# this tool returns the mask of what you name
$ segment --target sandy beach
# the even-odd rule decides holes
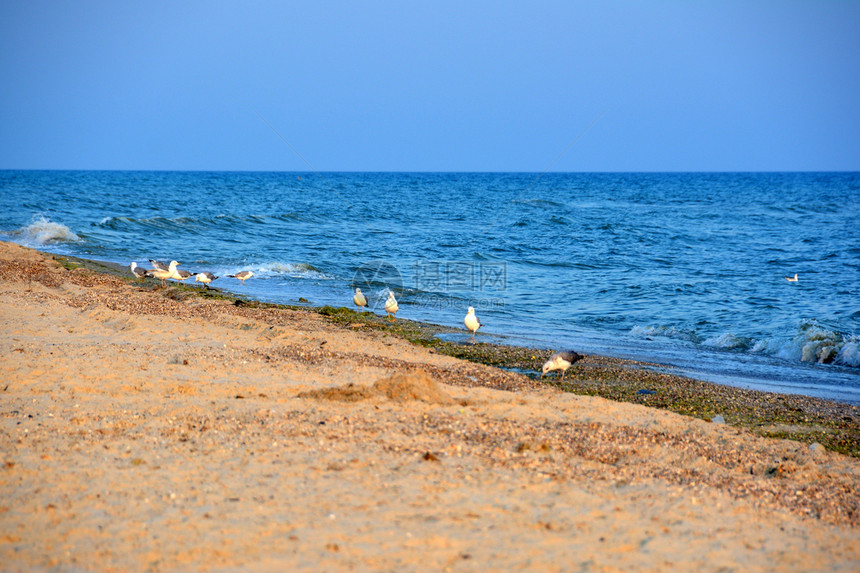
[[[366,331],[310,311],[263,307],[186,295],[179,289],[61,266],[51,255],[0,242],[0,351],[3,357],[0,390],[0,570],[9,571],[855,571],[860,567],[860,460],[809,443],[761,437],[745,429],[644,406],[567,393],[515,373],[454,358],[382,331]]]

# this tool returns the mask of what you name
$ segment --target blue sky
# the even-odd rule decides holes
[[[728,1],[364,2],[76,1],[6,0],[0,4],[0,168],[73,169],[437,171],[695,171],[860,170],[860,1]]]

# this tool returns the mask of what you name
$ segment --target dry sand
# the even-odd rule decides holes
[[[761,438],[742,430],[649,408],[545,389],[510,391],[481,387],[483,382],[515,375],[441,355],[382,333],[354,332],[311,312],[249,308],[225,302],[172,296],[172,291],[83,270],[64,270],[48,255],[0,242],[0,561],[3,571],[693,571],[856,571],[860,569],[859,460],[796,442]]]

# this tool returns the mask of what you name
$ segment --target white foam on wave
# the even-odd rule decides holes
[[[853,336],[846,340],[840,349],[834,362],[842,365],[854,367],[860,367],[860,337],[856,336]]]
[[[297,278],[327,280],[333,279],[331,277],[307,263],[294,263],[272,262],[258,265],[257,268],[252,268],[257,275],[261,277],[272,276],[288,276],[292,278]]]
[[[804,332],[801,332],[796,339],[801,345],[801,360],[805,362],[811,362],[828,363],[833,362],[837,355],[841,344],[841,335],[831,330],[816,326],[808,329]]]
[[[750,352],[775,356],[784,360],[826,364],[832,363],[852,367],[860,367],[860,337],[853,335],[844,335],[813,320],[806,320],[801,322],[800,326],[796,335],[790,339],[765,339],[756,341]]]
[[[790,338],[779,338],[753,339],[729,333],[725,333],[702,340],[692,331],[680,329],[672,326],[634,326],[629,334],[641,337],[662,337],[691,342],[718,349],[740,351],[776,357],[791,362],[801,362],[825,364],[834,364],[852,367],[860,367],[860,335],[845,335],[814,320],[809,319],[801,321],[795,335]]]
[[[645,337],[654,336],[658,336],[688,341],[691,342],[697,342],[698,338],[694,332],[677,328],[672,326],[640,326],[636,325],[631,329],[630,334],[634,336],[641,336]]]
[[[41,215],[33,218],[32,222],[27,226],[9,233],[15,242],[26,246],[37,247],[55,243],[72,242],[78,242],[82,239],[68,227],[60,223],[53,222]]]
[[[749,339],[743,337],[739,337],[730,333],[724,333],[724,334],[712,337],[707,339],[702,342],[703,345],[718,348],[735,350],[748,348],[750,343]]]

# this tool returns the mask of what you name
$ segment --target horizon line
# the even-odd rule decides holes
[[[765,174],[788,173],[860,173],[860,169],[800,170],[618,170],[544,171],[513,170],[509,171],[495,170],[476,170],[472,171],[460,170],[285,170],[259,169],[178,169],[156,168],[20,168],[0,167],[0,172],[24,171],[29,172],[63,172],[168,173],[289,173],[312,174],[319,173],[368,174],[555,174]]]

